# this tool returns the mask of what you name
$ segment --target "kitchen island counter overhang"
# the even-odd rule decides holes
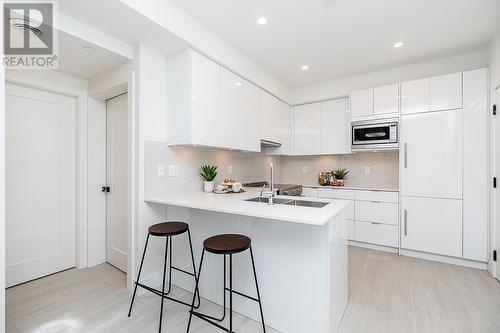
[[[251,238],[263,306],[266,325],[281,332],[292,333],[315,332],[319,333],[336,332],[347,304],[347,238],[348,220],[353,219],[354,206],[351,201],[280,196],[275,198],[329,203],[323,207],[308,207],[280,204],[269,205],[263,202],[251,202],[245,200],[257,197],[260,192],[256,189],[249,189],[243,194],[218,194],[198,192],[173,194],[146,198],[145,202],[167,205],[167,221],[181,220],[189,222],[197,264],[201,256],[203,240],[216,234],[231,233],[243,234]],[[205,256],[200,283],[201,296],[219,305],[223,305],[223,257],[209,254]],[[233,286],[238,291],[251,295],[256,295],[250,255],[245,252],[234,256]],[[258,306],[253,302],[234,294],[234,311],[260,322]],[[175,265],[188,270],[191,266],[186,239],[178,236],[174,241]],[[172,284],[191,292],[194,288],[193,280],[173,271]]]

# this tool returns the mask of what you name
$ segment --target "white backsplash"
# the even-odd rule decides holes
[[[249,153],[233,151],[224,151],[212,149],[193,147],[169,147],[163,142],[146,141],[144,149],[145,155],[144,175],[145,179],[145,196],[163,195],[176,193],[184,191],[202,191],[202,179],[199,174],[201,165],[206,164],[217,165],[219,174],[216,179],[216,183],[220,183],[227,177],[235,178],[238,182],[247,182],[269,180],[269,165],[272,161],[275,166],[275,182],[280,183],[291,183],[307,185],[317,185],[318,173],[322,171],[330,171],[336,168],[346,168],[351,170],[345,183],[346,186],[352,186],[397,189],[399,181],[398,164],[398,152],[360,153],[348,155],[324,156],[289,156],[285,157],[267,156],[261,153]],[[169,177],[169,165],[179,165],[179,177]],[[158,165],[163,165],[166,173],[163,177],[158,176]],[[233,175],[228,175],[228,166],[232,166]],[[365,173],[365,167],[370,168],[370,174]],[[303,173],[304,166],[308,172]]]
[[[206,164],[218,165],[218,175],[215,181],[220,184],[227,177],[233,178],[240,182],[260,181],[269,179],[269,165],[272,161],[275,166],[275,176],[278,181],[281,177],[281,163],[282,157],[269,156],[259,153],[250,153],[234,151],[226,151],[195,147],[169,147],[163,142],[146,141],[144,149],[145,159],[144,173],[145,181],[145,196],[171,194],[183,191],[201,191],[203,186],[200,174],[200,166]],[[179,165],[179,177],[169,177],[169,164]],[[158,165],[165,165],[165,177],[158,177]],[[232,166],[232,175],[228,175],[228,166]]]
[[[350,170],[345,186],[377,188],[398,189],[399,179],[399,156],[397,151],[392,151],[388,152],[365,152],[346,155],[282,157],[282,175],[281,182],[290,183],[297,183],[305,185],[318,185],[318,173],[324,171],[331,171],[337,168],[346,168]],[[369,174],[365,173],[365,168],[369,168]],[[307,169],[306,173],[303,172],[305,167]]]

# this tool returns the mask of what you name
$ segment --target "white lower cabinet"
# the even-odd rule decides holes
[[[355,240],[357,241],[392,247],[398,247],[398,226],[378,223],[355,221]]]
[[[462,257],[462,200],[412,197],[402,197],[402,210],[403,214],[402,218],[401,233],[402,248],[406,249],[438,254],[455,257]]]
[[[348,227],[348,239],[354,241],[379,245],[390,247],[398,247],[399,206],[398,202],[399,192],[384,191],[324,188],[317,188],[317,196],[325,198],[347,200],[355,201],[350,214],[350,219]],[[305,190],[309,193],[309,190]]]

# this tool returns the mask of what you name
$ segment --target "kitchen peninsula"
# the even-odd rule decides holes
[[[201,254],[203,240],[213,235],[223,233],[240,233],[251,237],[254,252],[266,323],[270,327],[282,332],[293,333],[313,332],[322,333],[336,332],[347,303],[347,220],[351,219],[351,201],[308,198],[301,198],[303,206],[278,203],[290,200],[297,200],[297,197],[277,196],[275,205],[247,200],[258,197],[259,189],[247,188],[247,192],[238,194],[219,194],[196,192],[146,198],[145,202],[167,205],[167,220],[180,220],[189,222],[194,245],[197,262]],[[200,285],[202,297],[222,305],[222,286],[215,287],[222,279],[222,259],[208,255],[205,260]],[[249,254],[240,254],[233,276],[235,289],[250,295],[255,294]],[[258,307],[253,302],[236,295],[234,308],[236,312],[260,322]],[[174,242],[175,264],[187,270],[190,266],[190,257],[185,250],[187,239]],[[174,273],[173,283],[186,290],[193,290],[193,280]]]

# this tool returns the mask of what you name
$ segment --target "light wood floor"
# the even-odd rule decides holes
[[[393,254],[351,247],[349,251],[349,304],[340,328],[341,332],[500,332],[500,284],[489,276],[487,272],[412,258],[398,256]],[[131,295],[125,290],[125,275],[109,265],[105,264],[94,268],[82,270],[70,270],[9,289],[6,293],[7,318],[7,332],[37,332],[154,332],[158,331],[159,297],[147,293],[138,298],[131,318],[126,317]],[[185,332],[187,314],[186,307],[167,301],[164,316],[164,332],[178,333]],[[261,332],[259,324],[240,315],[235,315],[235,325],[240,333]],[[194,320],[192,332],[214,333],[221,331],[198,320]],[[203,310],[215,314],[221,308],[206,301]],[[177,296],[189,301],[191,295],[181,290],[175,290]],[[269,328],[268,333],[277,333]]]

